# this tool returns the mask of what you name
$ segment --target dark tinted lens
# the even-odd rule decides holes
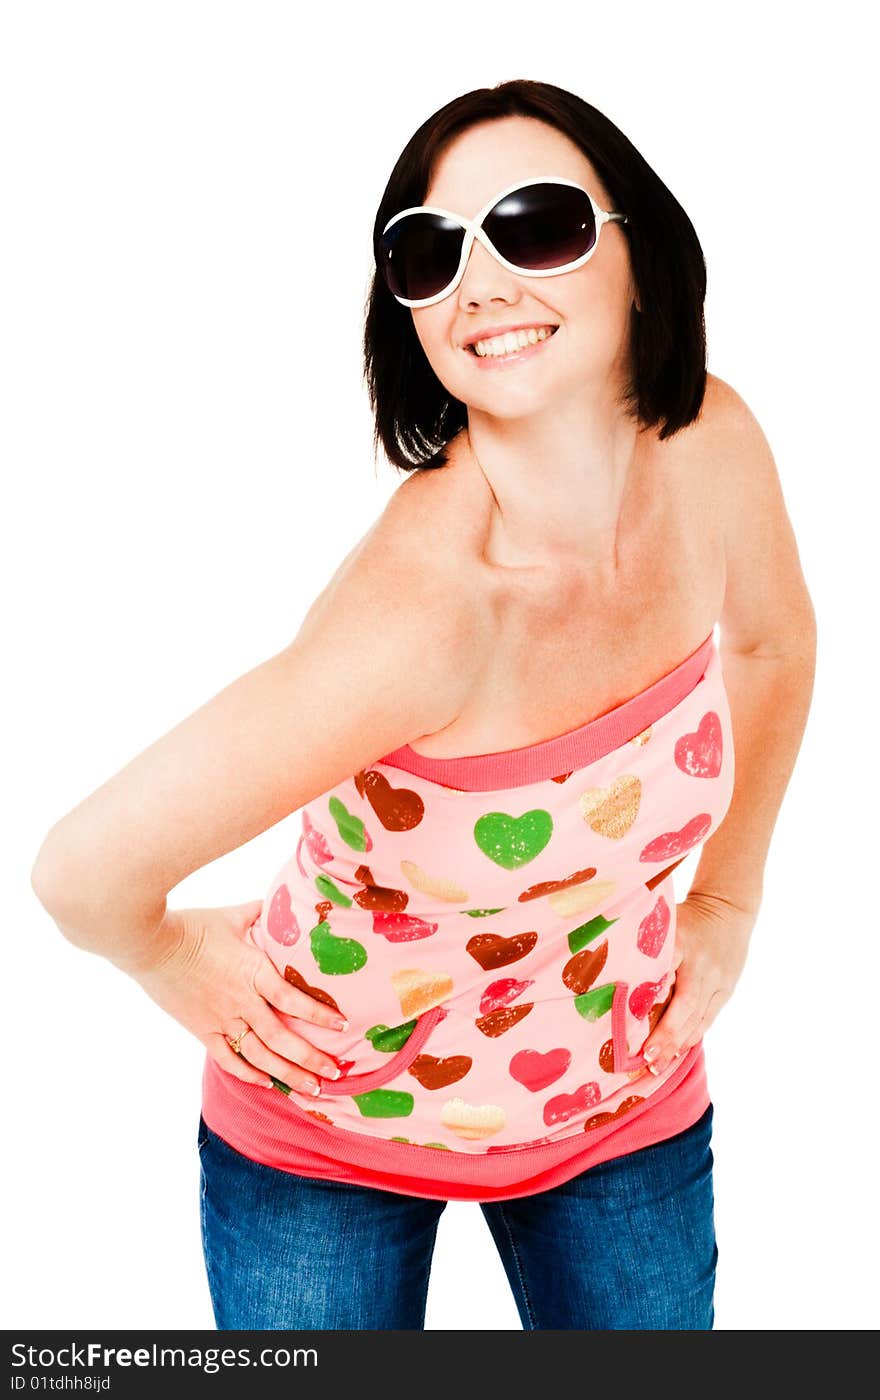
[[[460,260],[464,231],[461,226],[439,215],[413,214],[398,220],[379,240],[379,264],[386,282],[392,293],[410,300],[418,300],[430,297],[441,291],[453,278]]]
[[[485,219],[483,226],[491,242],[506,259],[520,267],[534,270],[549,269],[576,260],[590,250],[595,242],[596,226],[591,204],[585,192],[570,186],[550,183],[542,183],[524,187],[504,197]]]

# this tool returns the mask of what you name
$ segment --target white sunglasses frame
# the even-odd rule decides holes
[[[421,213],[437,214],[458,224],[465,230],[459,266],[451,282],[437,294],[427,298],[412,300],[391,293],[400,304],[406,307],[415,308],[430,306],[452,294],[461,282],[474,240],[478,239],[491,255],[508,270],[520,276],[539,277],[554,276],[571,271],[585,264],[596,251],[603,225],[608,222],[629,223],[628,215],[603,210],[583,186],[567,177],[543,176],[515,182],[503,189],[484,205],[472,220],[438,206],[412,206],[397,213],[387,222],[382,232],[383,236],[396,222],[409,215]],[[545,269],[524,269],[508,261],[493,245],[481,226],[484,219],[504,197],[522,188],[544,183],[561,184],[580,190],[590,200],[596,225],[596,238],[591,248],[578,258],[561,266]]]

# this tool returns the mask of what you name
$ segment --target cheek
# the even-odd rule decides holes
[[[425,353],[433,360],[445,350],[450,348],[451,327],[448,323],[448,317],[441,306],[411,310],[415,332]]]

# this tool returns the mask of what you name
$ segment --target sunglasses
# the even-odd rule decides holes
[[[451,294],[460,283],[475,237],[504,267],[519,275],[542,277],[565,273],[585,264],[596,250],[602,225],[610,221],[629,222],[626,215],[601,209],[585,188],[564,177],[542,177],[518,182],[504,189],[480,210],[473,220],[435,206],[410,207],[390,218],[377,242],[377,264],[392,295],[404,306],[419,307],[433,304]]]

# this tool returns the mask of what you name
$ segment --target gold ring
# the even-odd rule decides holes
[[[240,1047],[244,1038],[252,1028],[247,1025],[244,1030],[237,1036],[233,1038],[226,1036],[227,1042],[236,1054],[240,1054]]]

